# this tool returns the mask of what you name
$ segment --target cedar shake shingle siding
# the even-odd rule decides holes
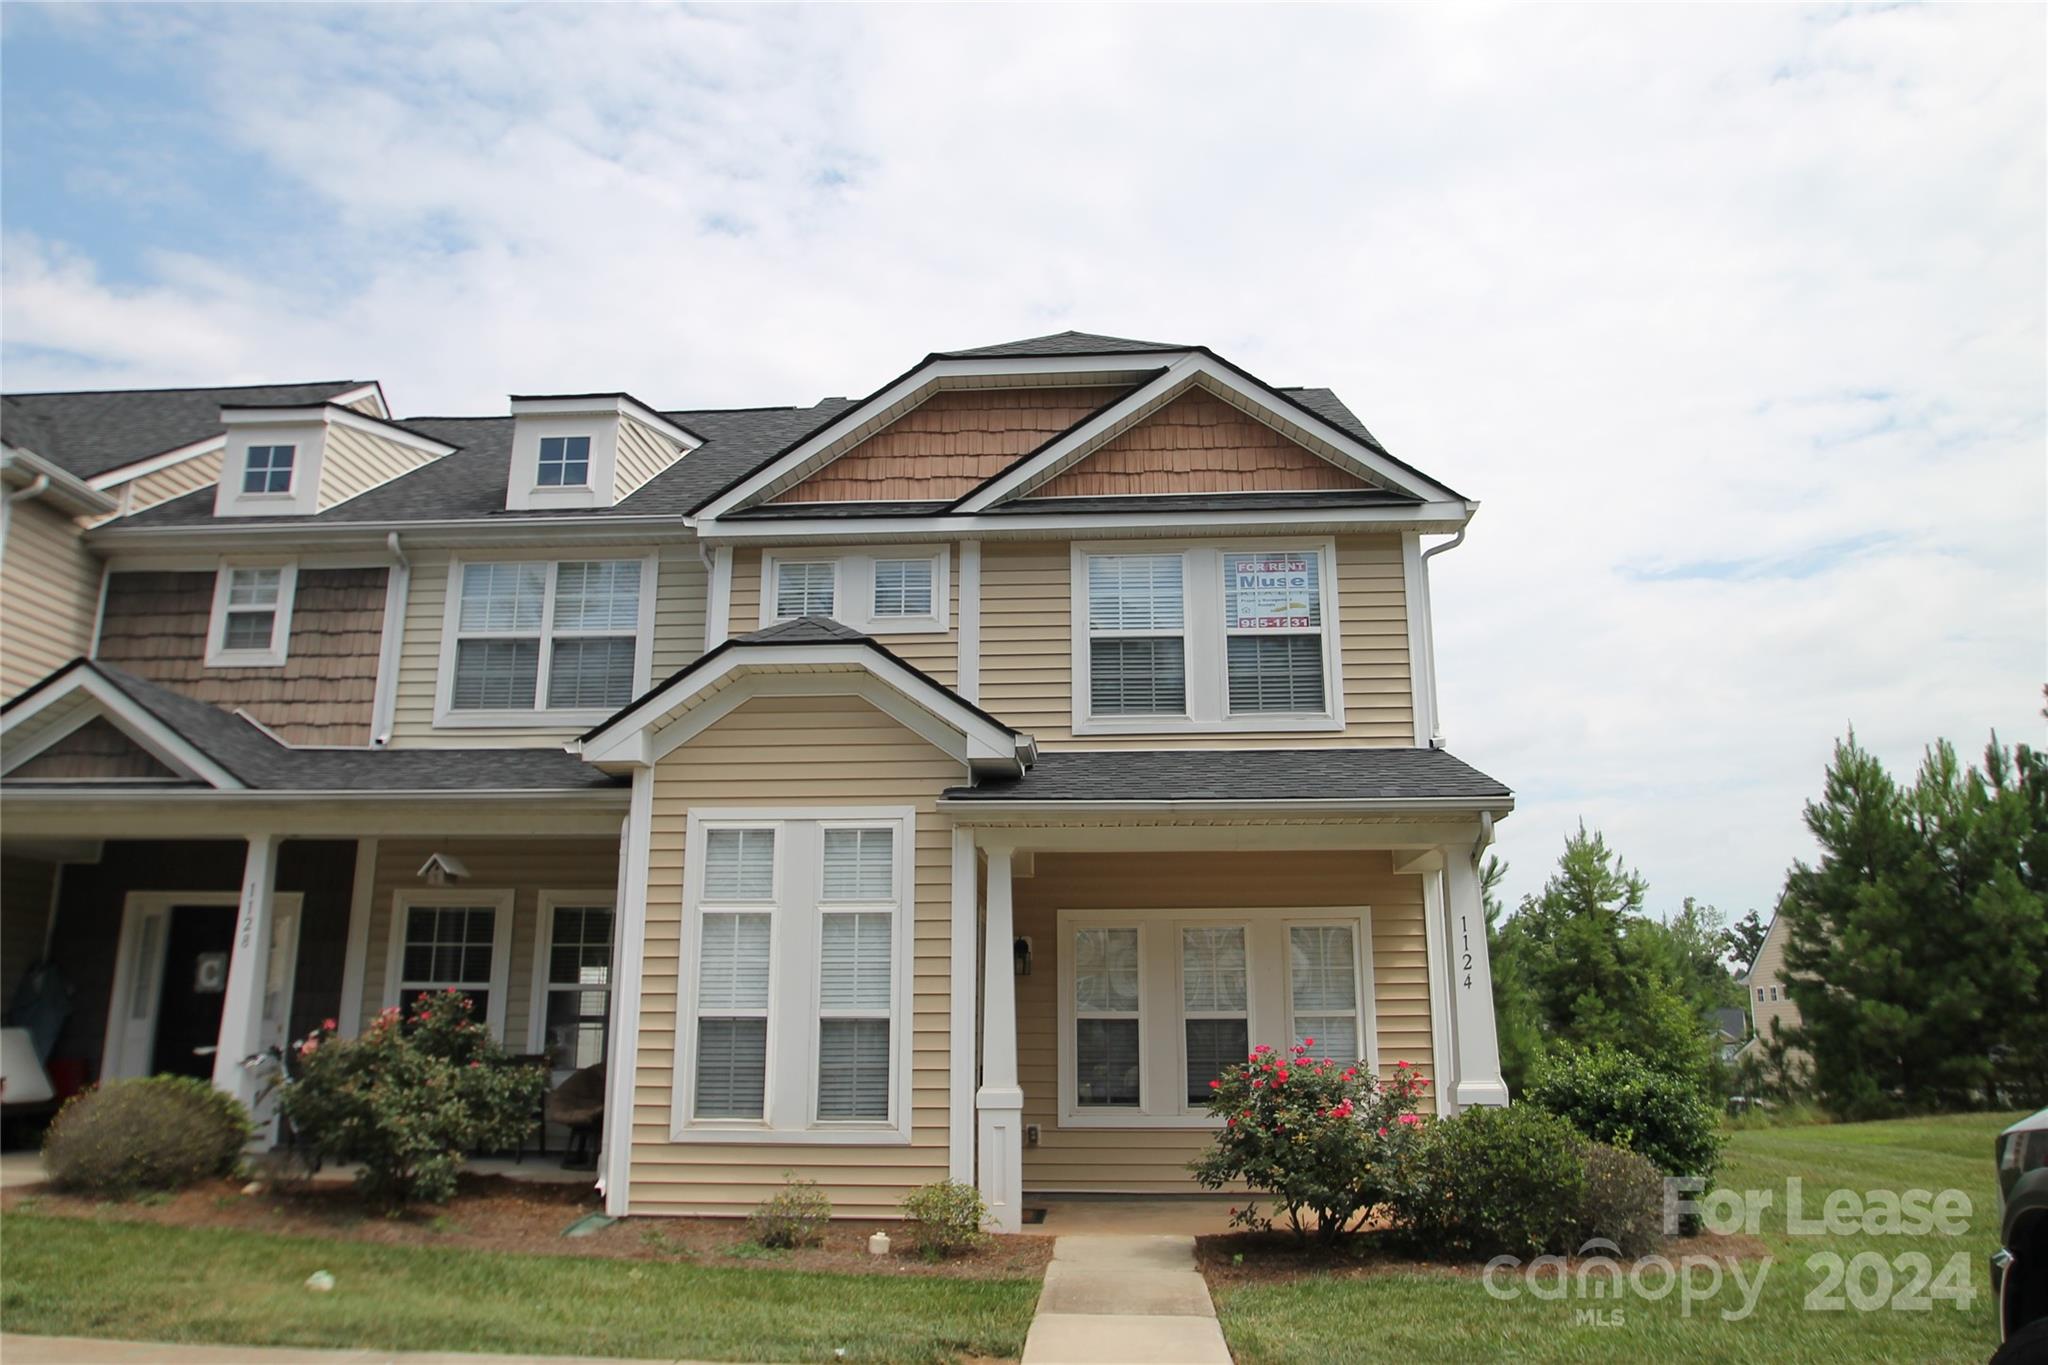
[[[1120,385],[943,390],[775,500],[780,503],[953,499],[962,496],[1015,461],[1128,391]]]
[[[1172,401],[1147,420],[1105,443],[1102,447],[1032,491],[1032,497],[1059,497],[1360,489],[1368,484],[1309,452],[1215,395],[1196,389]]]
[[[7,773],[10,781],[171,779],[179,776],[103,717],[90,721]]]
[[[297,577],[286,664],[275,668],[207,668],[204,660],[216,575],[211,572],[125,572],[110,576],[97,658],[226,710],[243,709],[290,744],[368,745],[381,641],[387,572],[386,568],[302,569]]]

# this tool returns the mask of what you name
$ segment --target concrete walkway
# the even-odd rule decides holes
[[[1194,1240],[1191,1236],[1067,1235],[1058,1238],[1023,1354],[1023,1365],[1229,1365],[1230,1359],[1204,1280],[1194,1266]]]
[[[615,1358],[519,1356],[439,1352],[396,1352],[362,1349],[338,1350],[208,1345],[175,1345],[80,1338],[0,1334],[0,1357],[8,1365],[690,1365],[686,1362],[633,1361]]]

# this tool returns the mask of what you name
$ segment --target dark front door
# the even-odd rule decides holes
[[[171,913],[151,1072],[208,1078],[212,1076],[237,910],[232,906],[176,906]]]

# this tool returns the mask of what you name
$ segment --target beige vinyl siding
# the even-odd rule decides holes
[[[90,651],[99,594],[102,563],[85,548],[77,522],[39,500],[16,502],[8,509],[4,553],[0,560],[0,697],[12,697],[62,665]]]
[[[397,893],[428,889],[418,876],[420,867],[436,852],[455,857],[467,866],[469,875],[451,890],[472,891],[483,897],[508,889],[515,892],[504,1040],[511,1053],[527,1053],[536,982],[534,954],[539,922],[539,896],[542,891],[584,893],[609,904],[616,896],[619,846],[615,840],[532,838],[510,839],[381,840],[378,844],[361,1014],[365,1022],[394,1001],[390,993],[389,958]]]
[[[947,556],[948,629],[944,632],[880,633],[875,638],[903,660],[950,688],[958,681],[959,564],[958,545],[952,545]],[[733,636],[759,629],[762,597],[768,590],[763,577],[765,553],[758,548],[739,548],[734,551],[729,628]],[[830,558],[841,551],[828,547],[815,550],[797,549],[774,551],[784,556]],[[880,558],[890,553],[885,545],[865,548]]]
[[[434,728],[434,710],[452,551],[444,549],[412,550],[413,563],[395,697],[392,742],[396,745],[473,747],[558,745],[587,727],[540,724],[511,728]],[[659,548],[650,680],[658,682],[702,653],[706,574],[695,543],[665,545]],[[473,547],[462,550],[464,561],[509,560],[583,560],[641,558],[654,551],[646,545],[577,546],[546,549]]]
[[[1401,544],[1395,536],[1349,536],[1337,538],[1336,588],[1346,723],[1341,733],[1233,730],[1221,733],[1072,736],[1071,545],[1064,543],[987,542],[983,547],[981,637],[981,705],[1009,724],[1035,736],[1041,748],[1302,747],[1325,745],[1408,746],[1414,741]]]
[[[323,511],[427,463],[432,456],[384,436],[331,422],[325,432],[317,507]]]
[[[223,455],[220,449],[198,455],[117,485],[108,491],[120,501],[117,510],[104,517],[91,519],[87,524],[96,525],[119,516],[129,515],[200,489],[213,487],[219,480]]]
[[[718,721],[663,761],[656,771],[637,1068],[634,1078],[630,1204],[632,1214],[744,1214],[785,1182],[785,1171],[819,1181],[841,1217],[888,1217],[908,1190],[948,1174],[951,833],[933,805],[939,791],[966,779],[965,767],[855,697],[756,698]],[[906,1146],[821,1146],[798,1143],[680,1144],[671,1141],[679,975],[682,971],[682,876],[687,812],[694,807],[837,805],[912,806],[916,812],[913,972],[910,987],[912,1142]]]
[[[669,467],[680,455],[678,448],[665,437],[629,417],[620,417],[617,439],[615,501],[621,501]]]
[[[1749,972],[1745,985],[1756,1041],[1749,1045],[1759,1054],[1764,1053],[1764,1043],[1799,1026],[1803,1022],[1799,1009],[1790,999],[1785,978],[1785,948],[1790,926],[1780,917],[1775,918]],[[1804,1053],[1795,1049],[1788,1052],[1788,1060],[1799,1067],[1806,1064]],[[1764,1000],[1757,999],[1758,990],[1764,991]],[[1776,989],[1777,999],[1770,999],[1772,988]]]
[[[1153,1193],[1197,1193],[1185,1166],[1209,1141],[1206,1129],[1061,1128],[1059,1122],[1058,913],[1063,910],[1184,910],[1280,907],[1370,907],[1376,1033],[1383,1074],[1404,1059],[1435,1080],[1421,877],[1391,873],[1391,855],[1380,851],[1038,854],[1033,876],[1014,881],[1015,933],[1033,940],[1032,972],[1017,979],[1020,1082],[1025,1096],[1023,1123],[1041,1125],[1041,1143],[1023,1150],[1024,1189]],[[1279,1048],[1288,1039],[1254,1038]]]

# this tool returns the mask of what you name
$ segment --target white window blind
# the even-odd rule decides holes
[[[708,902],[765,901],[773,897],[776,831],[769,828],[743,828],[739,829],[714,829],[707,832],[703,897]]]
[[[283,570],[271,568],[231,568],[221,642],[222,651],[268,651],[272,649],[277,631]]]
[[[924,617],[934,615],[934,564],[930,558],[898,560],[876,560],[873,567],[874,585],[872,616],[879,618]]]
[[[833,828],[824,831],[823,899],[829,902],[890,900],[894,897],[894,829],[887,827],[853,829]]]
[[[1200,926],[1181,929],[1182,1014],[1185,1045],[1187,1101],[1192,1108],[1207,1104],[1210,1092],[1209,1082],[1220,1077],[1225,1067],[1243,1061],[1249,1051],[1248,968],[1245,930],[1240,926]]]
[[[697,1046],[694,1111],[701,1118],[760,1119],[764,1113],[771,958],[771,915],[760,912],[710,912],[703,915],[697,1003]]]
[[[812,615],[830,617],[835,613],[836,566],[830,561],[795,562],[776,562],[776,614],[783,619]]]
[[[1136,1107],[1141,1101],[1139,931],[1135,928],[1088,928],[1075,932],[1075,1014],[1076,1102],[1083,1107]]]
[[[1322,713],[1326,708],[1320,555],[1312,549],[1227,553],[1223,556],[1226,645],[1228,680],[1227,698],[1229,713]]]
[[[549,709],[612,709],[632,699],[636,674],[642,567],[638,560],[549,563],[474,563],[463,565],[456,625],[457,638],[449,707],[454,711],[533,710],[543,703]]]
[[[887,1120],[890,1106],[890,1015],[892,1003],[893,915],[887,912],[825,913],[821,925],[821,1008],[818,1080],[818,1117],[822,1120]]]
[[[1090,711],[1096,715],[1174,715],[1186,712],[1185,619],[1183,561],[1180,555],[1116,555],[1089,555],[1087,613],[1090,671]]]
[[[1361,1060],[1357,952],[1353,928],[1342,925],[1295,925],[1289,929],[1291,1030],[1295,1044],[1313,1037],[1311,1056],[1346,1063]]]

